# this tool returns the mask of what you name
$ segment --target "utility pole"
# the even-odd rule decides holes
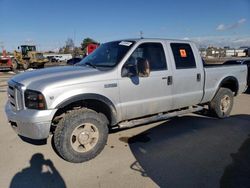
[[[73,43],[74,41],[74,46],[72,47],[75,47],[76,34],[76,30],[74,28],[73,35],[73,41],[74,39]]]

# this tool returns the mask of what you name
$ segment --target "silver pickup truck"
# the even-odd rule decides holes
[[[75,66],[69,66],[49,68],[22,73],[11,78],[8,83],[8,101],[5,109],[9,122],[19,135],[33,139],[46,139],[52,133],[55,147],[58,152],[65,160],[77,163],[92,159],[102,151],[107,141],[109,129],[125,128],[165,119],[187,113],[198,111],[208,106],[208,110],[218,118],[224,118],[229,116],[233,105],[233,97],[245,91],[246,87],[247,69],[246,65],[232,66],[206,66],[203,62],[195,45],[191,41],[156,39],[132,39],[130,40],[122,40],[105,43]]]

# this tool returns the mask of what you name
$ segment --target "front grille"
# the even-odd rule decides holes
[[[8,86],[8,98],[13,110],[16,111],[21,110],[23,106],[22,103],[23,105],[22,99],[23,101],[22,96],[22,94],[21,89],[17,86],[21,84],[19,84],[12,81],[9,81]]]

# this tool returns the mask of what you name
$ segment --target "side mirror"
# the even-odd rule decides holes
[[[18,46],[18,51],[20,48],[20,46]]]
[[[150,66],[148,60],[143,58],[139,58],[137,62],[137,68],[139,76],[140,77],[149,77],[150,73],[151,69],[150,71]]]
[[[137,67],[135,63],[127,63],[127,65],[126,63],[122,69],[122,71],[121,76],[124,77],[133,77],[138,75],[137,72]]]

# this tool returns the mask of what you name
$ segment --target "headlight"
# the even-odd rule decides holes
[[[30,109],[37,109],[42,110],[46,109],[46,104],[44,96],[40,92],[32,90],[26,90],[24,94],[25,98],[25,106]]]

